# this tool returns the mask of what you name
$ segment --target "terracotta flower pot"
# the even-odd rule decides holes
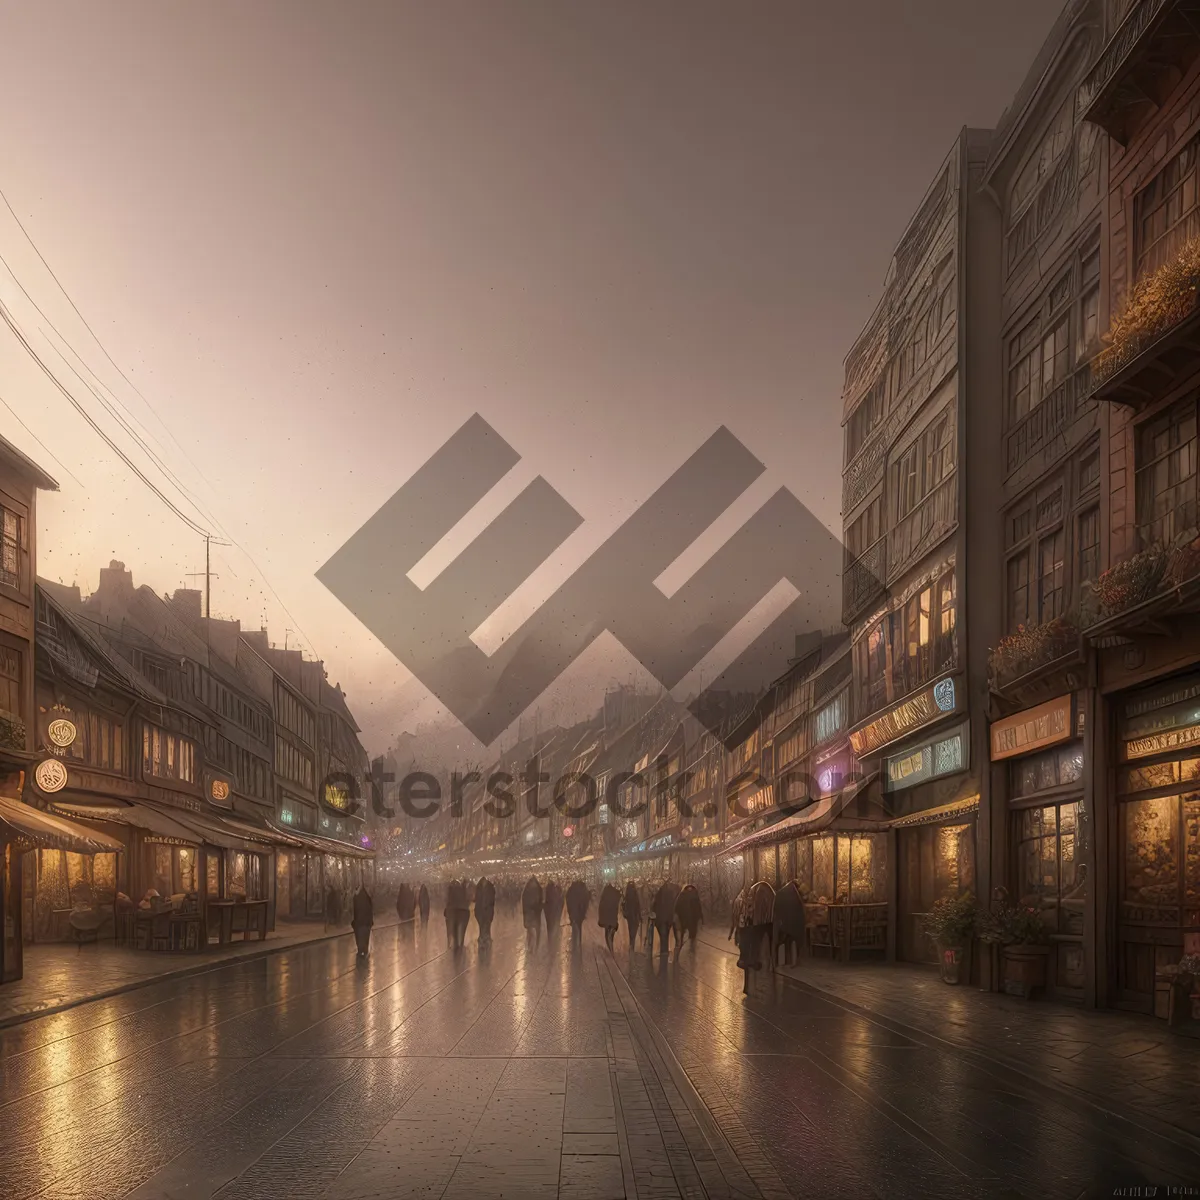
[[[937,947],[942,982],[952,985],[957,985],[968,981],[970,973],[970,945],[948,946],[937,942]]]
[[[1050,947],[1045,945],[1015,944],[1002,947],[1004,992],[1008,994],[1028,999],[1045,989],[1047,977],[1047,967]]]

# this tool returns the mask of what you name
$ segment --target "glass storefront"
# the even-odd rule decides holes
[[[975,823],[974,819],[963,822],[918,825],[899,829],[897,833],[899,920],[897,934],[897,954],[902,961],[935,965],[939,960],[936,949],[923,930],[924,917],[937,901],[976,891],[975,868]]]
[[[1144,1011],[1154,1011],[1155,973],[1181,959],[1186,935],[1200,935],[1200,755],[1186,751],[1200,743],[1200,677],[1190,676],[1128,695],[1118,702],[1118,764],[1116,793],[1119,861],[1116,972],[1119,1003]]]

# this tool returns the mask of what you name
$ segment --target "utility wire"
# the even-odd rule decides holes
[[[183,522],[201,536],[210,536],[206,530],[187,515],[156,486],[99,425],[76,398],[53,373],[27,339],[15,322],[6,306],[0,301],[0,317],[49,380],[101,439],[140,480]]]
[[[64,364],[93,395],[101,405],[151,461],[181,496],[207,521],[212,523],[214,518],[145,441],[99,392],[80,375],[66,358],[60,349],[47,337],[47,341],[58,355]],[[103,384],[95,375],[72,347],[69,342],[27,290],[6,259],[0,254],[0,262],[23,295],[71,354],[102,388]],[[105,389],[131,420],[140,425],[132,414],[109,389]],[[142,427],[147,437],[152,436]],[[39,330],[45,338],[45,330]]]
[[[81,488],[86,490],[81,482],[41,440],[26,424],[20,416],[0,394],[0,402],[26,432],[50,458]]]
[[[112,357],[42,253],[15,211],[4,192],[0,188],[0,198],[28,243],[97,346],[110,364],[129,387],[143,402],[199,477],[211,488],[211,484],[175,437],[154,406],[129,378]],[[193,506],[213,524],[249,561],[287,617],[292,621],[296,632],[300,634],[308,644],[310,652],[316,655],[314,644],[288,609],[264,572],[253,557],[228,531],[211,513],[207,513],[193,497],[176,481],[175,485],[182,494],[187,495]],[[38,357],[20,333],[14,328],[16,334],[57,388],[63,392],[89,424],[99,432],[99,428],[95,423]],[[114,446],[114,450],[147,485],[178,515],[197,532],[205,536],[212,537],[208,532],[199,528],[173,505],[133,464],[129,462],[122,452]],[[51,327],[55,327],[28,294],[6,262],[5,267],[17,282],[18,286]],[[55,328],[59,337],[77,359],[93,377],[97,378],[64,336]],[[8,325],[14,327],[7,314],[1,314]],[[160,464],[157,464],[166,476],[172,474]]]

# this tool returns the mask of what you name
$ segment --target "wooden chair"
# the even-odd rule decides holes
[[[833,942],[828,905],[808,903],[804,905],[806,935],[809,953],[815,955],[816,951],[820,950],[833,957]]]
[[[165,911],[154,913],[151,918],[150,924],[149,941],[151,950],[169,950],[171,946],[171,914],[169,909]]]

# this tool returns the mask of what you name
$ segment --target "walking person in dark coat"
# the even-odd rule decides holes
[[[629,881],[626,888],[622,908],[628,929],[630,950],[634,950],[642,918],[642,907],[638,888],[634,882]]]
[[[609,882],[603,888],[600,896],[598,908],[598,924],[604,929],[607,948],[611,952],[614,948],[614,940],[618,927],[621,896],[617,889]]]
[[[470,904],[468,898],[467,884],[461,880],[454,880],[448,886],[445,912],[447,924],[448,940],[455,950],[462,949],[470,917]]]
[[[398,889],[396,899],[396,907],[398,919],[402,922],[413,921],[415,910],[415,898],[411,887],[406,883],[401,883]]]
[[[430,911],[430,898],[426,885],[422,883],[419,890],[418,899],[418,906],[422,923],[427,922]]]
[[[540,944],[541,923],[543,904],[543,892],[541,886],[535,877],[531,877],[526,884],[521,897],[523,920],[528,942],[535,938]]]
[[[586,884],[581,880],[575,880],[569,887],[566,894],[566,906],[572,930],[573,941],[580,942],[582,938],[582,926],[590,905],[591,893]]]
[[[479,927],[479,941],[481,946],[491,945],[491,927],[494,917],[496,901],[496,890],[494,884],[485,878],[481,878],[475,888],[474,907],[475,917]]]
[[[564,901],[561,887],[554,881],[550,879],[545,886],[543,902],[543,907],[548,936],[552,936],[560,928]]]
[[[365,958],[369,952],[369,944],[373,920],[373,904],[371,898],[364,885],[361,885],[354,897],[352,907],[352,925],[360,958]]]
[[[335,927],[340,924],[342,914],[341,897],[337,889],[331,881],[327,888],[326,899],[326,917],[328,925]]]

